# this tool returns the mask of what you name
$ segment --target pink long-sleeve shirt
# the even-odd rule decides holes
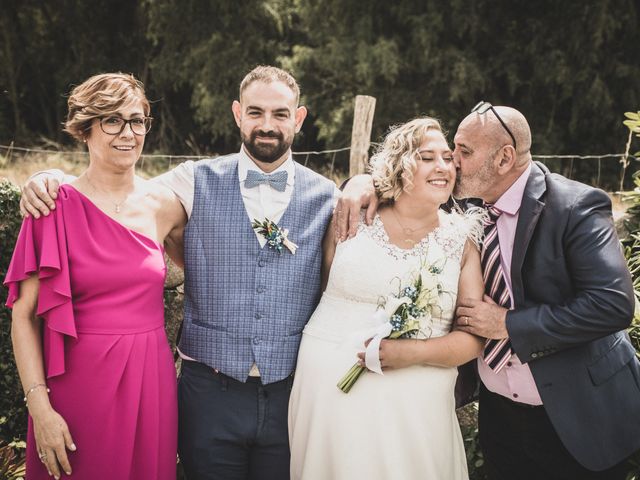
[[[480,376],[487,389],[517,402],[533,405],[541,405],[542,401],[528,365],[521,363],[517,355],[513,354],[506,366],[498,373],[493,372],[482,358],[478,358],[478,367]],[[513,293],[511,281],[511,262],[514,242],[519,213],[526,184],[531,171],[531,164],[514,183],[498,200],[494,205],[503,212],[497,220],[497,225],[502,267],[505,275],[506,283],[513,299]]]

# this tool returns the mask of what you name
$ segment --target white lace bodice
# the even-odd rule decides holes
[[[366,327],[368,320],[376,309],[381,297],[398,292],[400,287],[406,287],[420,268],[422,262],[440,267],[439,279],[443,289],[439,299],[439,306],[433,310],[431,319],[423,324],[421,337],[440,336],[449,332],[454,315],[461,261],[464,246],[468,238],[478,239],[481,234],[481,219],[478,213],[468,215],[440,212],[440,226],[410,249],[402,249],[390,243],[380,217],[376,215],[372,225],[368,226],[361,220],[356,237],[339,244],[336,249],[327,287],[317,312],[328,313],[327,308],[335,313],[315,315],[310,319],[308,330],[312,331],[318,328],[326,332],[331,330],[342,331]],[[355,325],[344,325],[347,319]],[[336,312],[344,312],[344,317]]]

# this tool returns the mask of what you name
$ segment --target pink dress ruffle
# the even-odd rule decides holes
[[[44,352],[47,368],[46,374],[48,378],[63,374],[65,370],[64,353],[64,335],[77,338],[71,294],[67,249],[67,243],[64,222],[63,204],[58,201],[59,208],[50,215],[37,220],[32,217],[25,218],[19,234],[11,263],[4,281],[9,290],[6,305],[11,308],[19,296],[20,282],[26,279],[33,274],[37,274],[39,279],[37,314],[44,322]]]

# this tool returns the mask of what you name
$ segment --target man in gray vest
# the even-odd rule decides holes
[[[288,399],[302,330],[315,308],[320,295],[321,243],[332,213],[337,188],[332,182],[293,161],[290,147],[306,116],[306,107],[298,106],[299,88],[292,76],[276,67],[257,67],[246,76],[240,86],[239,101],[233,102],[232,110],[241,134],[242,146],[238,154],[183,165],[179,170],[165,174],[165,183],[179,193],[186,205],[192,202],[190,218],[185,231],[185,316],[179,349],[184,358],[179,384],[179,454],[189,479],[283,479],[289,476],[289,452],[287,430]],[[278,232],[266,232],[277,224]]]
[[[338,191],[334,183],[293,161],[290,147],[306,116],[306,108],[299,105],[299,88],[292,75],[275,67],[259,66],[246,75],[240,86],[239,100],[233,102],[232,110],[242,138],[241,152],[219,158],[185,163],[158,178],[179,196],[189,217],[184,236],[185,258],[185,298],[184,321],[178,350],[183,359],[179,383],[179,455],[189,480],[214,479],[285,479],[289,477],[289,451],[287,425],[288,400],[302,330],[317,305],[321,292],[322,239],[329,223]]]

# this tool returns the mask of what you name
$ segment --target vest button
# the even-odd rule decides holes
[[[265,261],[261,259],[261,260],[258,261],[258,266],[260,267],[264,267],[265,265]]]
[[[255,316],[256,319],[261,319],[262,317],[263,316],[259,313],[256,313]]]
[[[260,343],[260,339],[258,337],[254,337],[253,340],[253,344],[255,345],[259,345]]]
[[[257,287],[256,292],[259,293],[264,293],[266,291],[266,287],[262,286],[258,286],[260,287]]]

